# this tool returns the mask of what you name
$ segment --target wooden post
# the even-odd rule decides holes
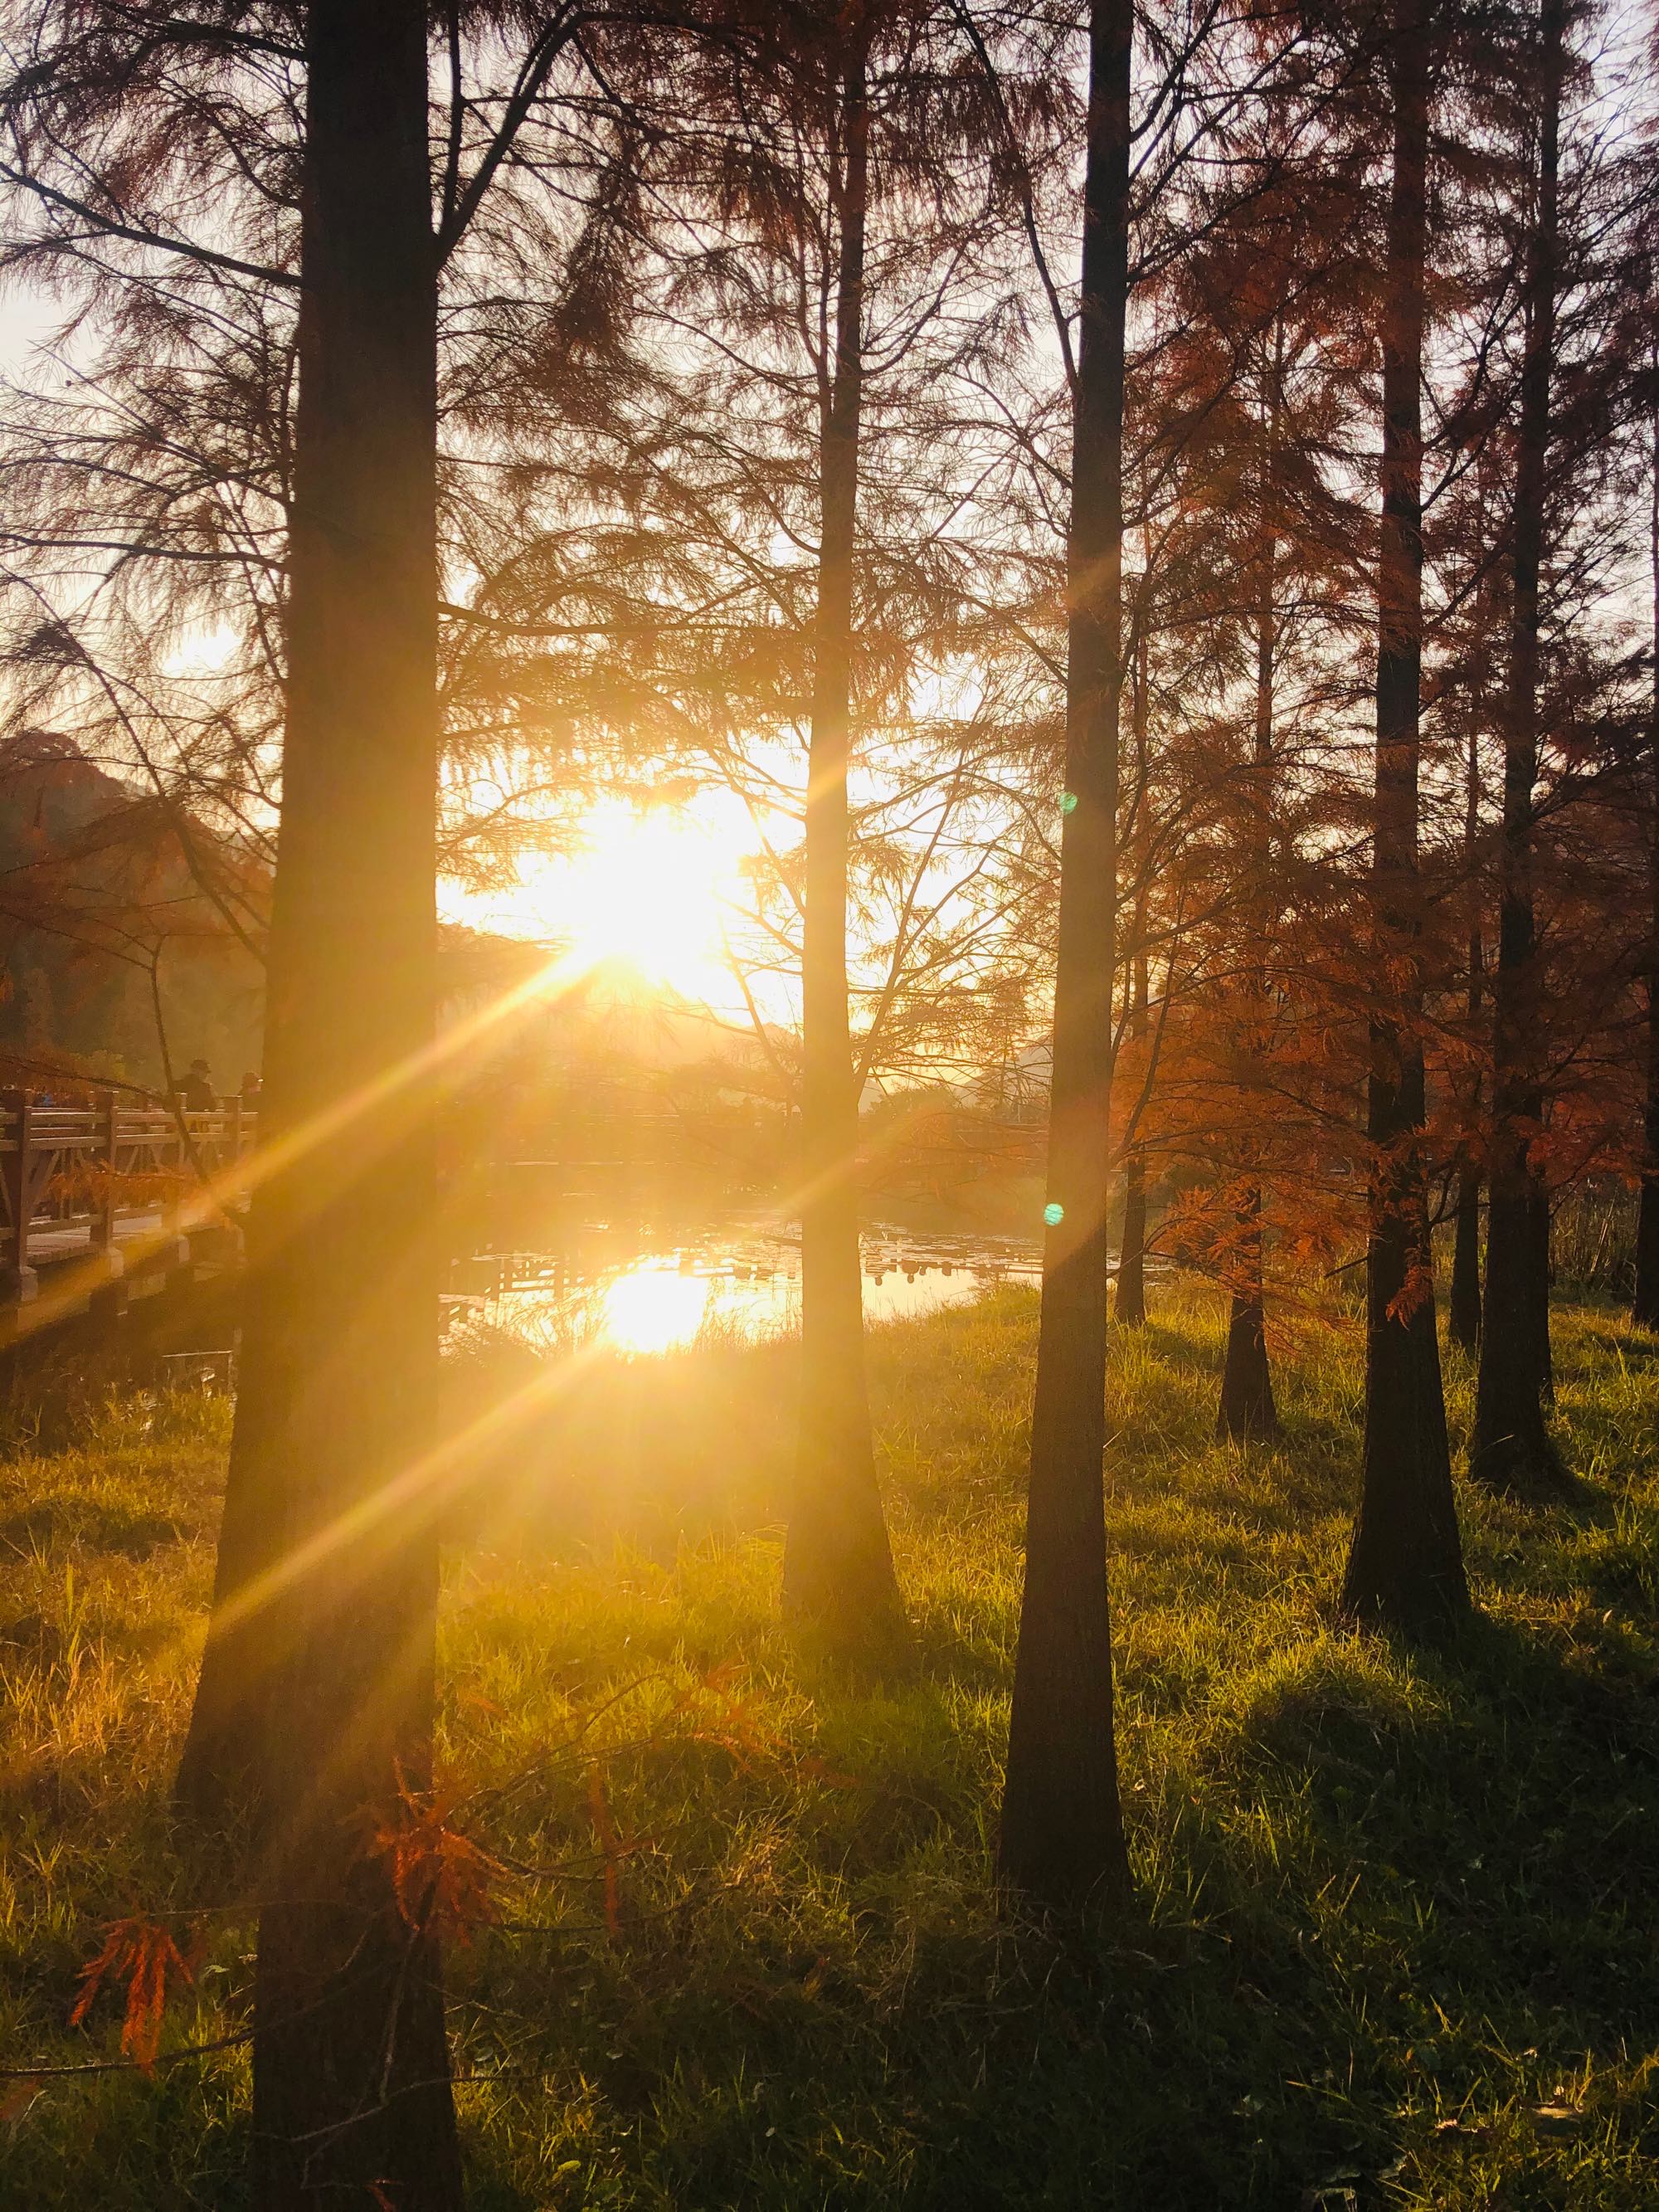
[[[92,1248],[103,1253],[118,1268],[118,1252],[116,1237],[116,1181],[118,1134],[118,1105],[117,1094],[113,1091],[104,1093],[98,1109],[97,1141],[92,1157],[94,1165],[102,1170],[102,1193],[93,1211],[90,1234]]]
[[[28,1239],[35,1194],[33,1168],[33,1103],[31,1093],[20,1088],[0,1091],[0,1107],[9,1127],[10,1147],[0,1152],[0,1188],[3,1188],[9,1225],[5,1248],[0,1250],[0,1299],[21,1304],[33,1300],[38,1291],[38,1278],[28,1262]]]
[[[118,1097],[112,1091],[103,1093],[96,1108],[97,1137],[91,1160],[103,1171],[103,1194],[93,1210],[90,1229],[90,1249],[102,1259],[104,1280],[90,1291],[88,1311],[106,1327],[118,1322],[127,1311],[128,1291],[125,1279],[125,1259],[116,1237],[116,1177],[118,1152]]]

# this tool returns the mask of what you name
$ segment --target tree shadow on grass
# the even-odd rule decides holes
[[[1646,1802],[1659,1760],[1659,1700],[1633,1681],[1620,1639],[1555,1644],[1515,1623],[1483,1617],[1434,1653],[1328,1638],[1258,1672],[1187,1777],[1170,1776],[1152,1849],[1163,1889],[1162,1936],[1199,1936],[1189,2003],[1218,2018],[1219,2061],[1273,2117],[1273,2133],[1357,2157],[1361,2179],[1402,2155],[1429,2163],[1447,2147],[1431,2132],[1436,2114],[1468,2104],[1498,2130],[1526,2128],[1525,2112],[1591,2052],[1614,2071],[1659,2035],[1659,1996],[1648,1968],[1659,1921],[1646,1872]],[[1467,2199],[1435,2184],[1422,2203],[1487,2203],[1473,2187]],[[1283,2045],[1264,2088],[1261,2034]],[[1318,2155],[1284,2178],[1314,2187]]]
[[[550,2082],[581,2087],[586,2151],[650,2201],[698,2207],[1261,2207],[1488,2204],[1498,2173],[1530,2177],[1518,2203],[1638,2205],[1659,2170],[1643,2160],[1644,2092],[1621,2053],[1659,2041],[1659,1996],[1649,1969],[1659,1915],[1647,1877],[1645,1801],[1659,1758],[1659,1706],[1617,1633],[1559,1635],[1483,1616],[1433,1652],[1322,1633],[1246,1675],[1182,1751],[1164,1729],[1148,1793],[1128,1799],[1142,1885],[1140,1914],[1123,1927],[1043,1925],[999,1911],[988,1883],[988,1800],[940,1685],[863,1698],[850,1686],[824,1717],[821,1748],[860,1778],[788,1802],[777,1780],[705,1747],[693,1790],[711,1856],[723,1822],[738,1840],[729,1876],[684,1914],[634,1923],[547,1974],[514,1954],[489,1998],[528,2020]],[[1558,2139],[1530,2116],[1589,2053],[1606,2071],[1581,2132],[1570,2100]],[[644,1800],[685,1801],[684,1765],[637,1778]],[[484,2205],[526,2204],[504,2150]]]
[[[997,1727],[1008,1674],[1011,1589],[981,1567],[934,1591],[918,1621],[915,1677],[880,1685],[832,1674],[799,1651],[797,1677],[819,1705],[823,1756],[860,1782],[794,1806],[763,1776],[706,1772],[705,1819],[741,1839],[729,1886],[671,1923],[638,1923],[562,1967],[556,1988],[515,1966],[501,2002],[532,2018],[550,2082],[581,2117],[570,2148],[619,2203],[840,2208],[1303,2208],[1639,2207],[1659,2200],[1641,2052],[1659,2042],[1650,1837],[1659,1732],[1654,1658],[1617,1610],[1649,1599],[1650,1547],[1602,1488],[1544,1516],[1495,1507],[1477,1537],[1517,1593],[1434,1650],[1332,1633],[1298,1599],[1272,1618],[1269,1656],[1235,1625],[1271,1595],[1273,1540],[1302,1536],[1301,1574],[1334,1565],[1313,1516],[1348,1508],[1357,1481],[1356,1437],[1334,1400],[1291,1401],[1289,1447],[1274,1454],[1170,1450],[1197,1401],[1187,1384],[1158,1449],[1125,1457],[1111,1524],[1129,1571],[1187,1553],[1188,1595],[1174,1656],[1133,1669],[1123,1749],[1142,1912],[1127,1929],[1046,1928],[1000,1913],[988,1881]],[[486,2208],[542,2202],[503,2149],[477,2198]],[[1157,1359],[1208,1358],[1195,1330],[1154,1328]],[[1216,1660],[1183,1673],[1184,1642],[1208,1638]],[[1574,1592],[1604,1599],[1615,1618],[1595,1621]],[[1147,1619],[1176,1598],[1148,1583]]]

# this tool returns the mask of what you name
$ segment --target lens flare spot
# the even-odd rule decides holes
[[[1064,1219],[1064,1209],[1062,1205],[1054,1200],[1045,1205],[1043,1211],[1043,1219],[1046,1224],[1052,1227],[1059,1224]]]
[[[696,1337],[708,1306],[710,1285],[706,1277],[682,1273],[678,1267],[646,1265],[617,1277],[605,1288],[602,1333],[605,1342],[616,1350],[636,1353],[659,1353],[689,1344]]]

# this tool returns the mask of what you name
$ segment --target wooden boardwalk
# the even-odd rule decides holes
[[[33,1091],[0,1090],[0,1315],[11,1332],[124,1285],[132,1277],[163,1275],[191,1260],[191,1238],[214,1232],[234,1239],[224,1212],[228,1188],[234,1189],[239,1165],[254,1151],[258,1117],[234,1101],[207,1113],[177,1113],[159,1105],[131,1105],[108,1091],[88,1104],[57,1104]]]

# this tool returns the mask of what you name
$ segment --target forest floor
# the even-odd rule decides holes
[[[1307,1327],[1279,1360],[1285,1446],[1242,1452],[1212,1442],[1221,1316],[1208,1292],[1165,1284],[1148,1328],[1114,1338],[1109,1482],[1123,1778],[1139,1883],[1139,1917],[1116,1931],[1046,1929],[998,1914],[987,1875],[1012,1651],[1035,1300],[1023,1292],[879,1332],[872,1346],[878,1431],[915,1652],[884,1679],[852,1677],[779,1626],[777,1509],[787,1450],[788,1350],[725,1346],[627,1369],[580,1366],[476,1485],[448,1571],[442,1632],[442,1757],[452,1812],[501,1863],[450,1960],[458,2090],[476,2210],[992,2208],[1653,2208],[1659,2194],[1659,1349],[1608,1309],[1566,1308],[1557,1326],[1560,1434],[1583,1483],[1577,1504],[1542,1512],[1460,1490],[1479,1615],[1449,1649],[1417,1654],[1332,1625],[1358,1466],[1356,1332]],[[0,1466],[0,2066],[115,2063],[111,2071],[0,2082],[0,2205],[234,2209],[248,2124],[245,2049],[167,2057],[245,2025],[251,1924],[234,1907],[192,1917],[208,1879],[169,1832],[167,1797],[199,1641],[228,1419],[222,1399],[121,1395],[54,1413]],[[118,1992],[106,1986],[71,2028],[81,1972],[118,1917],[172,1912],[195,1978],[168,2001],[155,2071],[120,2067]],[[1471,1373],[1448,1355],[1455,1443],[1468,1418]]]

